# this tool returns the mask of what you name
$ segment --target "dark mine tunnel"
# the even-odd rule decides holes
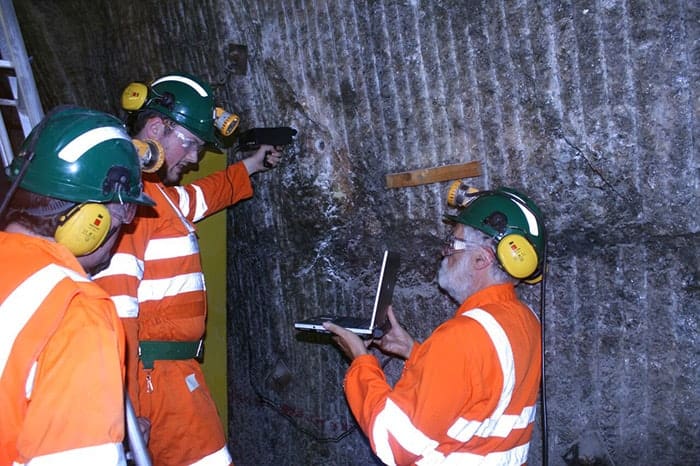
[[[459,307],[436,285],[442,240],[450,229],[443,216],[454,212],[445,199],[452,180],[460,178],[480,191],[506,185],[528,194],[543,211],[548,232],[546,284],[518,285],[518,293],[543,321],[546,411],[539,399],[527,464],[572,465],[700,465],[699,218],[697,209],[700,175],[698,157],[700,93],[700,4],[689,0],[670,1],[264,0],[122,0],[13,1],[44,111],[60,104],[77,104],[124,116],[118,98],[126,85],[176,70],[199,75],[211,84],[219,100],[241,117],[241,128],[290,127],[298,131],[276,169],[253,175],[254,197],[230,208],[199,231],[210,298],[204,367],[226,428],[235,465],[382,465],[349,409],[342,389],[348,361],[328,337],[301,335],[294,327],[295,320],[323,313],[363,314],[372,308],[381,252],[390,248],[402,256],[392,305],[401,324],[420,341]],[[479,173],[388,187],[387,180],[394,174],[473,163]],[[391,384],[401,376],[404,361],[375,352]],[[199,172],[240,159],[240,152],[228,150],[225,155],[205,154]]]

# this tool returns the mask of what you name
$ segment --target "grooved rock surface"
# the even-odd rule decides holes
[[[545,212],[550,236],[545,302],[546,365],[549,464],[562,464],[571,446],[613,465],[688,465],[700,463],[698,300],[698,141],[700,12],[695,2],[390,1],[175,0],[167,2],[57,0],[53,2],[15,2],[44,104],[79,103],[117,112],[119,92],[128,81],[176,69],[197,73],[212,81],[225,105],[242,116],[242,127],[291,125],[300,131],[281,168],[255,177],[256,197],[229,210],[229,376],[231,449],[237,466],[269,464],[362,465],[377,463],[347,408],[341,389],[346,363],[336,349],[320,340],[302,341],[292,327],[293,320],[323,311],[365,312],[371,307],[381,250],[391,246],[403,255],[394,308],[400,319],[417,338],[424,338],[457,307],[437,289],[435,278],[448,182],[388,191],[383,184],[385,174],[476,160],[482,164],[483,176],[468,181],[478,188],[511,185],[529,194]],[[530,464],[540,464],[542,439],[539,416],[530,452]],[[523,297],[539,312],[540,288],[522,287]],[[381,357],[392,382],[400,375],[402,362]],[[241,67],[240,45],[247,47],[248,65]]]

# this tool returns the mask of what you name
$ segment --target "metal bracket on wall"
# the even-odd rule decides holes
[[[389,174],[386,175],[386,182],[387,188],[398,188],[459,179],[473,177],[481,176],[481,166],[479,162],[473,161],[473,162],[420,169],[404,172]]]

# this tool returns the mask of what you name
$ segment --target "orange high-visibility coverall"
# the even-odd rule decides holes
[[[0,231],[0,317],[0,465],[23,464],[35,460],[45,464],[93,464],[108,465],[125,464],[122,443],[124,436],[124,333],[113,304],[107,293],[89,280],[78,261],[64,246],[43,239]]]
[[[203,460],[209,465],[229,465],[231,461],[221,421],[197,360],[156,360],[153,369],[145,369],[138,359],[138,341],[171,341],[192,342],[202,338],[205,330],[206,296],[198,244],[193,223],[252,195],[253,191],[244,163],[238,162],[221,171],[202,178],[186,186],[167,187],[151,176],[144,176],[145,192],[157,202],[155,208],[140,208],[135,220],[125,231],[109,267],[95,277],[96,282],[111,294],[127,331],[127,386],[132,398],[136,414],[152,421],[148,446],[155,466],[163,465],[172,466],[187,465]]]
[[[390,465],[477,464],[519,465],[526,463],[534,419],[541,372],[540,324],[533,312],[518,300],[513,285],[504,284],[489,287],[469,297],[459,308],[454,317],[442,324],[421,344],[415,343],[399,380],[392,391],[376,358],[371,355],[363,355],[355,359],[346,374],[345,391],[349,405],[359,424],[369,439],[373,450],[383,462]]]

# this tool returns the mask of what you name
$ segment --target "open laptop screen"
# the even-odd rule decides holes
[[[397,253],[388,250],[384,252],[372,314],[364,317],[326,314],[295,322],[295,328],[298,330],[328,333],[323,326],[324,322],[330,321],[366,338],[380,338],[389,329],[389,322],[387,316],[387,309],[392,304],[394,288],[399,267],[400,257]]]

